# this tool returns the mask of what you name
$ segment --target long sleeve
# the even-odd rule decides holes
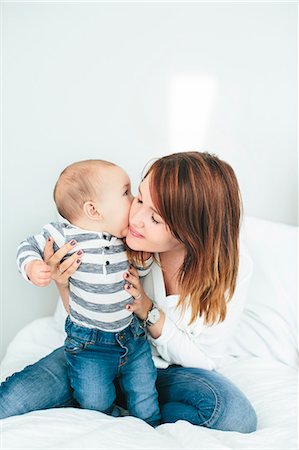
[[[195,367],[210,370],[214,369],[216,366],[212,358],[209,358],[201,348],[200,341],[185,331],[179,328],[174,321],[172,321],[166,314],[162,335],[157,339],[149,338],[152,344],[157,351],[156,357],[159,356],[170,364],[177,364],[186,367]]]
[[[43,253],[47,239],[51,236],[54,240],[54,252],[59,248],[65,243],[65,239],[63,231],[63,224],[58,222],[56,223],[51,223],[44,226],[40,234],[34,235],[29,237],[21,242],[17,250],[17,264],[19,272],[20,272],[25,280],[29,281],[25,271],[25,265],[34,260],[43,260]]]
[[[153,262],[153,256],[150,256],[144,263],[144,265],[137,265],[135,266],[137,270],[140,279],[144,277],[150,273]]]
[[[164,367],[170,364],[177,364],[187,367],[193,367],[211,370],[216,369],[221,366],[226,356],[226,350],[234,332],[246,302],[248,288],[252,272],[252,262],[250,257],[245,252],[240,255],[240,264],[236,289],[233,297],[227,305],[227,313],[226,318],[223,322],[210,326],[205,325],[201,316],[189,326],[190,310],[187,310],[183,317],[180,316],[180,310],[176,308],[178,296],[173,296],[163,297],[160,292],[157,292],[157,286],[154,286],[154,296],[155,302],[159,308],[163,310],[165,314],[165,321],[161,336],[156,339],[148,337],[153,347],[153,354],[155,362],[158,367]],[[157,280],[153,279],[154,285]]]

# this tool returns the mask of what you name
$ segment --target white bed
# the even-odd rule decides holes
[[[154,429],[138,419],[131,417],[113,418],[97,412],[72,408],[54,409],[33,412],[20,416],[12,417],[1,421],[1,448],[6,449],[20,448],[55,449],[75,448],[86,449],[203,449],[297,449],[297,369],[298,365],[297,332],[297,228],[289,226],[246,217],[242,234],[254,263],[254,271],[248,295],[247,305],[229,350],[230,356],[221,372],[238,385],[251,401],[256,410],[258,418],[258,428],[256,432],[249,434],[211,430],[180,421],[174,424],[164,424]],[[57,307],[55,315],[36,320],[21,330],[11,343],[1,364],[1,379],[37,360],[62,344],[64,339],[61,309]]]

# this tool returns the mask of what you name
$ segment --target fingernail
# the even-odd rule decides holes
[[[76,245],[76,241],[74,240],[73,240],[69,243],[73,246]]]
[[[76,261],[78,265],[81,261],[81,259],[78,259]]]
[[[77,255],[82,255],[83,253],[82,249],[81,251],[80,249],[77,253]]]
[[[48,241],[50,242],[51,241],[51,237],[48,237]]]
[[[129,274],[127,273],[125,273],[125,278],[128,278],[129,276]]]

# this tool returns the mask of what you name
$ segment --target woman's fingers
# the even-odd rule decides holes
[[[68,284],[68,280],[71,275],[76,271],[81,263],[81,259],[77,256],[67,268],[64,269],[66,270],[61,271],[61,265],[58,277],[56,277],[56,282],[59,284],[63,285]],[[66,262],[70,260],[73,257],[70,257]]]
[[[64,261],[58,265],[58,269],[61,274],[65,272],[69,269],[71,270],[71,274],[75,273],[74,272],[74,266],[78,267],[79,264],[76,263],[77,258],[78,259],[80,260],[81,259],[83,255],[83,251],[81,250],[80,250],[69,257]]]
[[[130,266],[129,270],[124,273],[124,279],[128,282],[125,284],[125,288],[135,300],[141,300],[143,295],[143,289],[140,283],[137,270],[134,267]]]
[[[129,292],[132,297],[140,299],[141,297],[140,298],[140,293],[138,289],[134,286],[132,284],[126,283],[125,288],[125,290]]]
[[[71,241],[63,245],[61,248],[51,255],[49,250],[49,255],[47,259],[44,259],[47,264],[52,268],[57,266],[66,254],[70,252],[70,250],[74,248],[74,246],[78,243],[74,240]],[[53,247],[53,241],[52,244],[52,249]],[[44,256],[45,258],[45,253]]]
[[[140,283],[137,270],[134,267],[134,271],[131,267],[129,270],[124,273],[124,276],[125,280],[132,284],[136,287],[138,288],[140,287]]]
[[[139,279],[138,273],[137,269],[133,266],[131,265],[128,270],[129,273],[133,276]]]

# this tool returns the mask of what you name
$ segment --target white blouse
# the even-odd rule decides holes
[[[172,364],[177,364],[186,367],[201,368],[211,370],[219,368],[227,357],[226,349],[233,334],[241,314],[245,305],[249,283],[253,270],[253,262],[240,241],[240,261],[236,288],[233,296],[227,306],[227,313],[226,318],[223,322],[210,326],[205,325],[201,317],[188,326],[191,311],[187,308],[183,317],[180,316],[180,309],[176,309],[179,295],[166,295],[162,271],[158,264],[154,262],[152,270],[143,281],[143,286],[146,293],[154,302],[157,307],[166,314],[161,336],[155,340],[149,334],[149,339],[152,349],[153,359],[157,368],[165,368]]]

